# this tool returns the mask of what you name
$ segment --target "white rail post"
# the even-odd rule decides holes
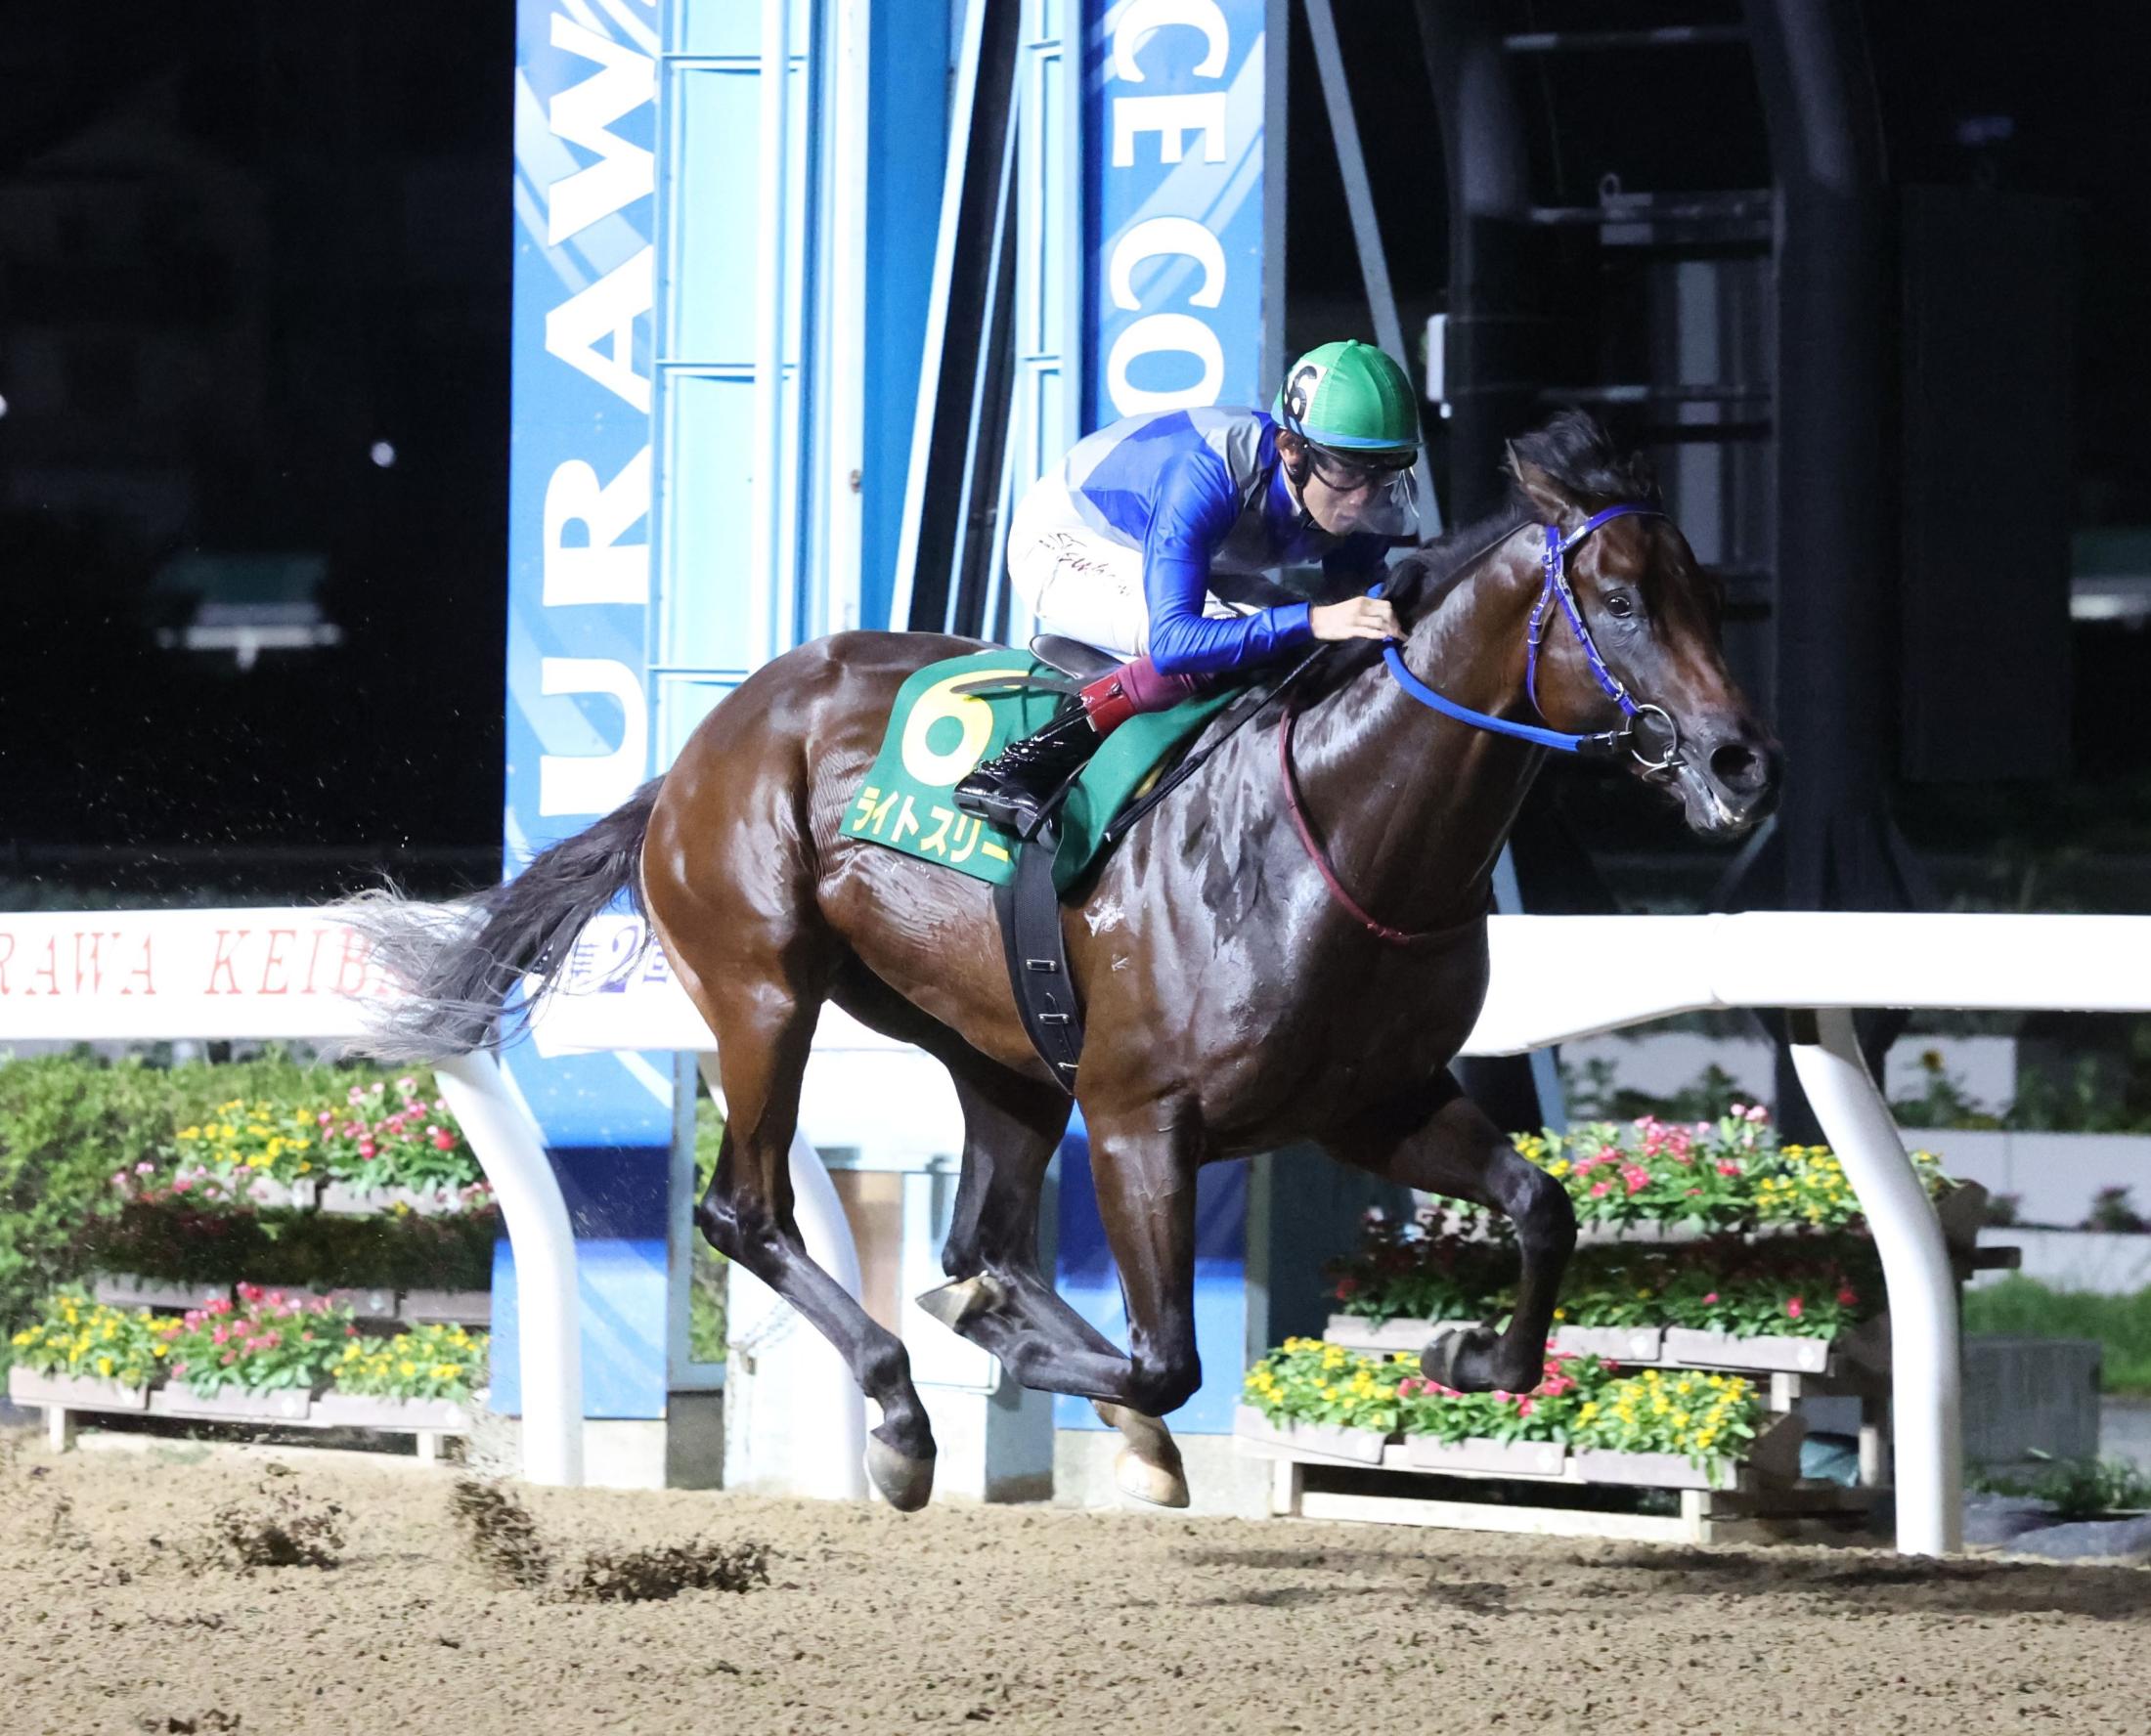
[[[523,1478],[535,1484],[577,1488],[584,1481],[583,1410],[577,1257],[566,1206],[535,1124],[510,1091],[494,1055],[483,1053],[445,1060],[434,1068],[445,1099],[476,1151],[502,1210],[515,1258],[522,1406],[521,1447]]]
[[[1859,1051],[1852,1013],[1843,1009],[1814,1012],[1812,1032],[1802,1031],[1803,1016],[1795,1013],[1792,1055],[1801,1083],[1868,1220],[1884,1270],[1891,1329],[1897,1547],[1906,1554],[1944,1555],[1962,1549],[1961,1375],[1956,1288],[1939,1218],[1903,1146],[1897,1126]]]

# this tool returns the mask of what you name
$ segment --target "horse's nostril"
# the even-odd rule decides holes
[[[1764,787],[1769,780],[1769,762],[1767,757],[1746,743],[1732,741],[1721,745],[1710,754],[1709,764],[1712,774],[1725,788],[1740,794],[1749,794]]]

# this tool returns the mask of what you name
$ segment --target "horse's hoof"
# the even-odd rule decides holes
[[[1120,1493],[1138,1501],[1163,1508],[1184,1509],[1190,1504],[1190,1492],[1184,1476],[1178,1468],[1168,1468],[1144,1457],[1133,1447],[1125,1447],[1117,1454],[1115,1463],[1115,1482]]]
[[[931,1454],[919,1459],[902,1454],[871,1433],[866,1440],[864,1462],[867,1477],[889,1505],[899,1511],[911,1512],[923,1507],[931,1497],[936,1457]]]
[[[1186,1508],[1191,1500],[1181,1454],[1164,1422],[1123,1406],[1093,1400],[1093,1410],[1102,1421],[1120,1432],[1127,1444],[1116,1456],[1115,1481],[1121,1493],[1146,1503],[1168,1508]]]
[[[922,1294],[915,1299],[920,1309],[952,1330],[959,1330],[966,1322],[999,1302],[1003,1294],[1000,1284],[990,1275],[983,1274],[970,1279],[949,1283]]]
[[[1476,1327],[1444,1331],[1427,1344],[1421,1355],[1421,1371],[1425,1377],[1460,1393],[1491,1390],[1484,1373],[1487,1358],[1499,1341],[1499,1335],[1488,1329]]]

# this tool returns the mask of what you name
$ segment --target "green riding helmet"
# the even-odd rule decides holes
[[[1387,472],[1378,496],[1361,511],[1360,528],[1401,540],[1417,535],[1419,522],[1415,467],[1419,455],[1420,429],[1417,394],[1401,367],[1381,348],[1355,340],[1325,344],[1306,353],[1290,369],[1272,407],[1273,419],[1314,447],[1318,470],[1342,466]]]
[[[1273,419],[1302,438],[1347,461],[1389,467],[1416,462],[1420,439],[1417,394],[1401,367],[1381,348],[1352,339],[1321,345],[1302,356],[1291,368],[1272,407]]]

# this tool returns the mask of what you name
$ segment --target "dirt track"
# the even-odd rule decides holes
[[[448,1512],[452,1474],[335,1463],[267,1478],[259,1466],[96,1451],[55,1459],[22,1439],[0,1445],[0,1729],[13,1736],[181,1730],[417,1736],[605,1730],[829,1733],[929,1729],[1364,1732],[1987,1731],[2053,1722],[2072,1732],[2151,1732],[2151,1571],[1968,1562],[1934,1570],[1867,1554],[1671,1550],[1378,1529],[942,1506],[919,1515],[706,1495],[519,1491],[557,1556],[656,1544],[766,1542],[774,1550],[768,1587],[628,1604],[575,1602],[488,1583]],[[283,1496],[348,1508],[340,1567],[191,1571],[180,1562],[228,1502],[256,1511]]]

